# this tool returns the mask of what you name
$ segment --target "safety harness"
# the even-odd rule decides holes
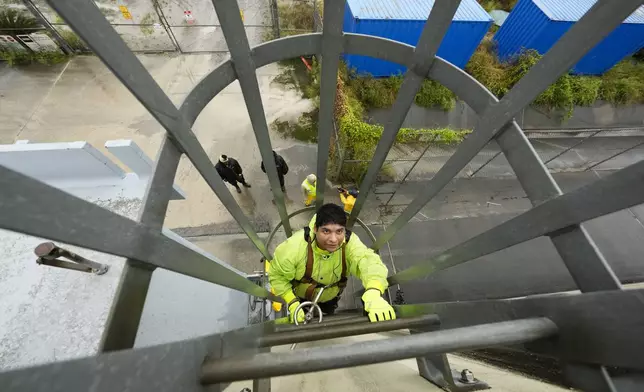
[[[304,238],[307,243],[307,260],[305,272],[303,276],[300,280],[294,280],[293,283],[300,283],[309,284],[309,286],[306,290],[305,297],[308,300],[313,300],[314,290],[319,286],[326,286],[312,279],[312,273],[313,269],[314,257],[311,238],[310,237],[310,227],[304,227]],[[341,295],[347,284],[348,279],[347,276],[347,266],[345,252],[346,245],[350,238],[352,233],[350,230],[346,230],[345,235],[345,240],[341,248],[342,271],[340,281],[330,285],[326,285],[327,288],[335,286],[339,288],[338,296]]]

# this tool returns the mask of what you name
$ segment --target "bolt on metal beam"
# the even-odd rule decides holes
[[[284,353],[265,353],[252,356],[235,357],[208,361],[202,367],[201,383],[206,385],[219,383],[281,376],[394,361],[402,359],[420,357],[432,353],[444,353],[456,351],[470,350],[501,345],[514,345],[552,336],[557,333],[557,326],[547,318],[532,318],[526,319],[479,325],[425,333],[390,339],[291,351]]]

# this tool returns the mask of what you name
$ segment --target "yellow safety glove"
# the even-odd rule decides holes
[[[396,319],[395,311],[389,303],[381,297],[381,292],[377,289],[367,289],[362,296],[362,300],[364,301],[364,308],[368,315],[371,322],[375,322],[387,320],[392,320]]]
[[[295,323],[295,318],[294,313],[297,308],[300,304],[300,302],[298,301],[294,301],[288,306],[289,314],[289,319],[291,323]],[[300,310],[297,315],[297,322],[302,324],[305,320],[305,314],[303,310]]]

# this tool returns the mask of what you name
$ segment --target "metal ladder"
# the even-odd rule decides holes
[[[324,1],[324,32],[288,37],[250,48],[236,0],[212,0],[231,55],[198,83],[178,108],[174,105],[91,0],[48,0],[51,5],[167,131],[137,221],[133,221],[16,172],[0,166],[0,227],[128,258],[99,355],[0,373],[0,385],[3,391],[82,391],[111,392],[121,390],[202,391],[205,383],[223,389],[229,381],[254,378],[255,392],[270,391],[270,377],[418,357],[421,375],[433,380],[449,378],[440,353],[502,345],[520,345],[524,351],[561,359],[571,386],[592,392],[627,392],[644,390],[644,299],[643,289],[622,290],[622,284],[582,224],[589,220],[644,203],[644,162],[637,163],[564,195],[513,118],[641,5],[641,0],[599,0],[500,101],[468,74],[435,55],[461,1],[457,0],[436,1],[416,47],[377,37],[342,32],[345,1]],[[191,127],[210,100],[235,80],[239,80],[285,234],[290,237],[292,231],[272,154],[272,148],[255,70],[267,64],[297,56],[322,55],[317,167],[318,207],[323,204],[340,54],[344,53],[374,57],[408,66],[400,91],[361,186],[360,195],[349,219],[350,228],[355,222],[422,82],[428,77],[450,89],[480,115],[479,124],[416,198],[374,242],[375,251],[382,247],[449,183],[488,142],[498,142],[534,208],[479,235],[390,276],[389,285],[404,284],[481,257],[539,237],[548,236],[581,292],[573,295],[543,295],[495,300],[459,301],[395,306],[399,320],[372,325],[357,317],[294,330],[267,322],[238,330],[144,348],[132,349],[153,269],[162,268],[273,301],[282,301],[264,288],[182,243],[181,239],[161,231],[180,157],[185,154],[265,259],[272,256],[216,172]],[[309,341],[321,336],[334,337],[410,327],[412,335],[371,342],[292,351],[286,354],[266,352],[273,345]]]

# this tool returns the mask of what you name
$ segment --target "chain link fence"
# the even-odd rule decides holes
[[[133,52],[226,53],[228,49],[212,2],[205,0],[104,0],[94,2],[99,9]],[[0,11],[15,10],[26,16],[35,18],[37,26],[18,26],[21,33],[24,27],[35,30],[37,34],[46,34],[62,51],[81,53],[90,51],[86,44],[76,35],[44,0],[0,0]],[[277,11],[277,0],[239,0],[240,17],[244,22],[250,45],[255,46],[274,36],[279,36],[279,17]],[[16,50],[31,50],[28,44],[23,45],[23,39],[7,37],[13,35],[8,27],[0,25],[0,31],[2,48],[12,47]],[[46,38],[35,36],[44,42]],[[30,37],[24,37],[29,44]],[[20,46],[11,45],[15,43]]]

